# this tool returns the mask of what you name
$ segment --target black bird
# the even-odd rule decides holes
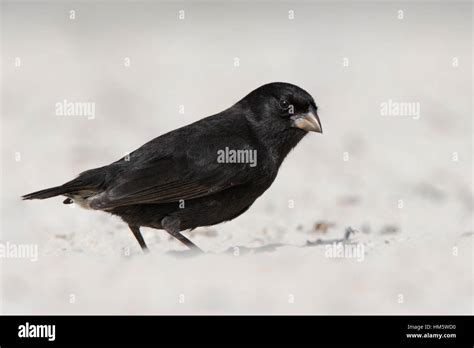
[[[246,211],[272,184],[284,159],[293,147],[310,131],[323,133],[314,100],[305,90],[289,83],[271,83],[259,87],[228,109],[157,137],[123,158],[106,166],[85,171],[76,178],[59,186],[24,195],[22,199],[43,199],[61,195],[66,196],[65,204],[76,203],[85,208],[105,211],[120,217],[126,222],[144,251],[148,250],[140,231],[141,226],[165,230],[191,249],[201,250],[180,232],[202,226],[208,226],[233,219]]]

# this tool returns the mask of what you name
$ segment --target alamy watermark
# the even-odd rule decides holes
[[[65,99],[64,100],[55,104],[55,111],[56,115],[61,116],[84,116],[90,119],[95,119],[95,102],[72,102]]]
[[[365,255],[365,248],[364,244],[360,243],[349,243],[335,242],[331,244],[325,246],[325,257],[330,258],[351,258],[355,259],[360,262],[364,261]]]
[[[23,258],[28,259],[33,262],[36,262],[38,259],[38,245],[34,244],[18,244],[7,242],[0,242],[0,258]]]
[[[55,328],[56,328],[54,324],[45,325],[31,324],[27,321],[24,325],[19,325],[18,330],[18,338],[45,338],[49,341],[55,341]]]
[[[388,101],[385,101],[380,104],[380,114],[383,116],[397,116],[410,117],[415,120],[418,120],[420,117],[420,102],[401,102],[393,101],[392,99],[388,99]]]
[[[238,149],[240,150],[229,149],[229,147],[225,147],[225,149],[221,149],[217,151],[217,163],[248,163],[251,167],[255,167],[257,164],[257,150],[247,149]]]

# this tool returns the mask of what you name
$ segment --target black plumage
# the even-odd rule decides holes
[[[315,102],[307,92],[297,86],[285,83],[270,83],[255,90],[226,110],[155,138],[125,157],[109,165],[83,172],[76,178],[60,186],[25,195],[22,199],[43,199],[59,195],[66,196],[65,204],[74,202],[86,208],[105,211],[119,216],[127,223],[143,249],[148,250],[139,230],[140,226],[163,229],[189,247],[199,249],[179,231],[212,225],[235,218],[247,210],[257,198],[265,192],[273,182],[284,159],[290,151],[309,131],[322,132]],[[252,151],[256,157],[253,163],[228,163],[217,158],[226,148],[248,154]]]

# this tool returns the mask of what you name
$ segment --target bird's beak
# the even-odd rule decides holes
[[[311,110],[306,113],[298,114],[291,117],[292,121],[292,127],[296,127],[309,132],[310,131],[315,132],[322,133],[322,128],[321,123],[318,116],[316,112]]]

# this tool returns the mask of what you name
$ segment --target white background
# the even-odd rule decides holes
[[[472,183],[472,14],[471,3],[299,2],[97,2],[2,2],[1,215],[1,241],[38,244],[40,260],[1,259],[2,313],[312,313],[318,314],[361,313],[472,313],[473,194]],[[84,170],[112,162],[156,136],[225,109],[257,87],[272,81],[291,82],[307,90],[317,102],[324,134],[309,134],[286,159],[273,186],[242,216],[225,224],[199,229],[187,235],[209,253],[201,257],[183,258],[165,252],[186,249],[162,231],[143,229],[152,254],[143,256],[127,226],[114,216],[62,205],[62,198],[39,201],[20,201],[20,195],[63,183]],[[303,247],[307,240],[341,238],[348,225],[358,231],[352,239],[364,245],[366,253],[362,263],[350,258],[326,258],[324,246]],[[380,116],[380,104],[389,100],[420,103],[421,118]],[[55,115],[55,104],[64,100],[96,103],[96,118]],[[222,253],[233,246],[257,247],[284,244],[273,251],[236,255]],[[313,230],[317,222],[333,223],[326,234]],[[76,10],[76,20],[69,20],[70,10]],[[124,57],[130,57],[131,67],[124,67]],[[185,9],[185,20],[177,18],[181,9]],[[15,67],[15,57],[21,58],[21,67]],[[343,152],[349,152],[349,161],[343,161]],[[294,20],[288,19],[289,10],[294,10]],[[347,56],[350,66],[343,66],[343,58]],[[458,161],[452,161],[453,152],[458,152]],[[185,113],[179,114],[179,105],[184,105]],[[382,233],[395,227],[396,233]],[[237,56],[241,66],[233,66]]]

